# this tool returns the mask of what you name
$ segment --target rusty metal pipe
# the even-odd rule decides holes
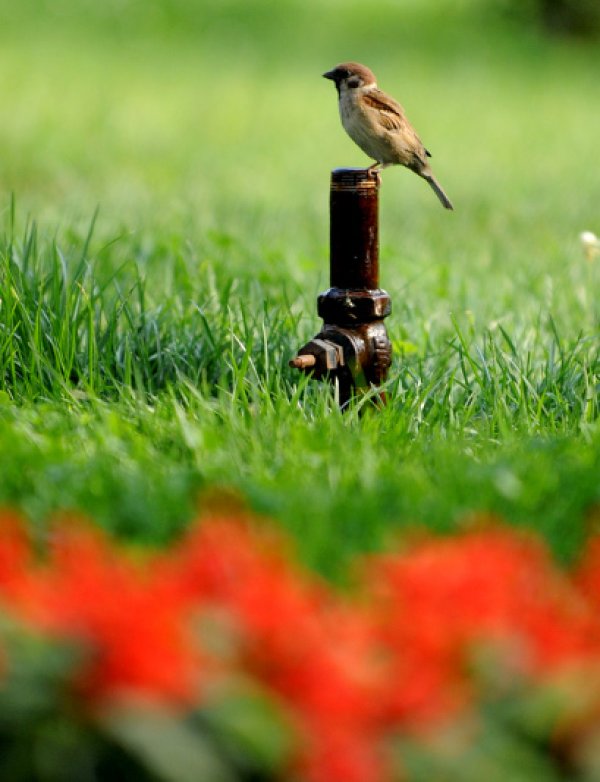
[[[345,407],[352,395],[379,385],[384,381],[391,362],[391,347],[383,320],[391,312],[391,302],[388,294],[379,288],[378,197],[380,183],[378,177],[363,169],[342,168],[332,171],[330,197],[330,288],[318,296],[318,313],[323,320],[323,328],[311,341],[302,347],[290,365],[318,379],[328,379],[338,385],[340,404]]]
[[[332,172],[330,194],[330,286],[342,289],[362,289],[373,290],[378,288],[379,282],[378,192],[379,188],[379,179],[363,169],[337,169]]]

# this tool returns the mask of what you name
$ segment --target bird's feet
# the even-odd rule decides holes
[[[375,163],[367,168],[365,170],[370,177],[374,178],[379,188],[381,185],[381,171],[379,163]]]

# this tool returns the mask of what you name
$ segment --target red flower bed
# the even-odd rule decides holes
[[[44,547],[31,543],[20,520],[6,513],[0,528],[0,610],[5,618],[0,626],[0,700],[20,687],[22,663],[14,648],[15,629],[35,636],[43,649],[64,646],[76,651],[60,676],[50,667],[44,678],[51,710],[85,730],[103,733],[107,747],[119,737],[119,720],[109,721],[123,706],[158,710],[169,720],[194,719],[185,729],[205,747],[208,736],[227,779],[242,779],[258,765],[264,778],[332,782],[384,782],[389,779],[434,779],[437,767],[448,771],[458,756],[464,771],[478,746],[490,733],[535,758],[539,768],[568,770],[568,778],[583,780],[597,761],[595,737],[600,725],[600,540],[591,541],[574,575],[559,570],[538,538],[493,524],[450,538],[426,538],[397,552],[368,558],[353,590],[343,595],[307,573],[291,558],[286,540],[254,519],[206,518],[168,552],[136,558],[92,527],[72,521],[59,524]],[[281,752],[267,762],[231,736],[231,723],[243,721],[248,707],[253,734],[252,707],[242,699],[227,724],[211,718],[233,693],[246,692],[272,706],[273,721],[258,741],[268,745],[275,722],[288,738]],[[135,757],[143,737],[128,747],[138,779],[161,778],[161,764],[145,771],[151,760]],[[0,719],[0,746],[16,733]],[[31,735],[37,731],[39,712],[31,712]],[[19,730],[27,732],[29,723],[21,717]],[[159,740],[150,753],[156,761]]]

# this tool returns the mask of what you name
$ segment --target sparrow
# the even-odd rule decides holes
[[[375,173],[390,165],[403,165],[420,176],[428,182],[445,208],[453,209],[452,204],[433,174],[428,161],[431,154],[425,147],[405,115],[403,107],[392,98],[378,88],[375,75],[368,67],[356,62],[345,62],[324,73],[323,77],[334,81],[339,97],[339,108],[342,125],[352,140],[370,157],[377,161],[365,170]]]

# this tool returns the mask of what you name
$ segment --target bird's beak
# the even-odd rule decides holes
[[[333,69],[322,74],[323,78],[329,79],[335,81],[336,79],[336,71],[337,70]]]

